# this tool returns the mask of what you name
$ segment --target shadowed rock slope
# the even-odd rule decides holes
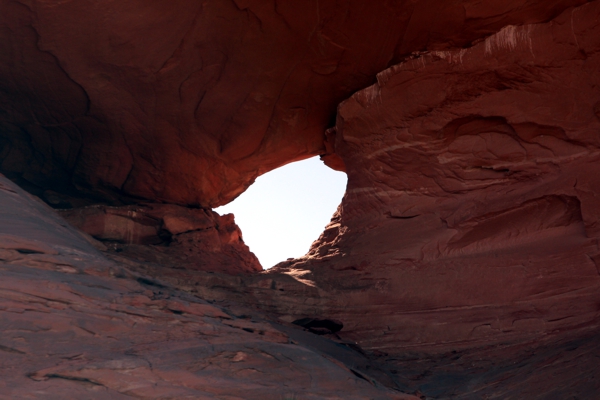
[[[301,344],[289,336],[301,335],[292,328],[270,323],[257,313],[240,315],[193,295],[132,272],[125,266],[108,258],[91,245],[96,243],[71,228],[48,207],[25,193],[5,178],[0,176],[0,380],[0,397],[8,399],[54,399],[77,398],[110,399],[278,399],[295,398],[318,399],[418,399],[385,387],[327,354],[334,343],[321,344],[321,350],[307,339]],[[360,354],[345,357],[361,358]]]

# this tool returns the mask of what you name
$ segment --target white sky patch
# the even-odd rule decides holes
[[[309,249],[313,241],[317,239],[322,232],[340,203],[346,188],[347,179],[346,174],[331,169],[323,164],[317,156],[310,159],[289,164],[259,177],[251,187],[231,203],[214,210],[220,214],[234,213],[237,225],[241,228],[244,241],[259,259],[265,269],[287,259],[303,256]]]

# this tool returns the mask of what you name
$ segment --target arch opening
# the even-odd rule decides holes
[[[264,269],[268,269],[280,262],[290,258],[297,258],[306,254],[312,244],[321,234],[339,205],[346,189],[347,177],[345,173],[333,170],[322,163],[317,156],[309,159],[288,164],[261,176],[245,192],[232,202],[213,210],[221,214],[233,213],[237,224],[242,230],[244,242],[257,257]]]

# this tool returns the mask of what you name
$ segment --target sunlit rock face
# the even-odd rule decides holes
[[[585,0],[525,1],[405,1],[315,0],[307,2],[228,0],[201,2],[194,0],[160,1],[131,0],[107,1],[88,0],[56,2],[3,0],[0,5],[0,107],[1,171],[47,200],[77,206],[101,201],[139,198],[214,207],[229,202],[251,184],[256,176],[291,161],[326,152],[324,129],[331,125],[338,103],[373,82],[375,74],[415,51],[445,49],[462,46],[497,31],[505,25],[546,21],[570,5],[583,4]]]
[[[549,23],[505,27],[500,32],[466,49],[426,52],[377,74],[377,84],[358,92],[339,106],[334,148],[348,172],[348,188],[337,215],[305,258],[281,265],[269,275],[286,283],[278,274],[293,276],[303,288],[303,302],[292,300],[275,307],[289,319],[316,314],[344,322],[342,336],[399,362],[409,353],[444,354],[461,349],[487,348],[478,355],[489,364],[473,371],[487,370],[487,383],[471,383],[489,395],[515,395],[530,385],[539,385],[539,398],[568,398],[558,385],[547,386],[549,376],[521,366],[522,349],[510,348],[516,343],[526,343],[533,349],[549,341],[583,337],[597,331],[600,304],[599,229],[600,204],[598,199],[600,150],[600,1],[567,11]],[[589,355],[577,361],[562,359],[562,370],[582,368],[568,378],[580,382],[582,399],[598,392],[598,382],[585,373],[594,356]],[[500,376],[510,357],[524,375],[516,379]],[[508,379],[502,389],[487,387],[502,380]],[[443,386],[447,384],[440,376],[430,379]],[[463,377],[467,366],[456,360]],[[528,360],[540,367],[547,362]],[[414,380],[427,382],[423,376]]]

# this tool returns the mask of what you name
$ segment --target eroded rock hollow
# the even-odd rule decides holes
[[[0,0],[0,171],[30,194],[3,178],[0,188],[1,303],[0,394],[15,398],[61,398],[75,396],[162,398],[461,398],[596,399],[599,395],[600,214],[598,165],[600,153],[600,1],[342,1],[273,2],[251,1],[69,1],[59,2]],[[348,176],[348,187],[339,209],[307,255],[263,272],[230,215],[220,216],[210,209],[235,199],[259,176],[283,164],[316,155]]]

